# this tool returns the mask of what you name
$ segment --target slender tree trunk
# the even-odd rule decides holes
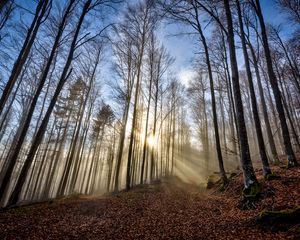
[[[259,152],[263,167],[263,170],[264,176],[271,174],[271,170],[269,164],[265,146],[263,136],[259,115],[256,99],[256,95],[255,93],[250,64],[249,58],[247,50],[246,42],[243,23],[241,9],[239,0],[236,0],[240,31],[240,36],[242,44],[244,59],[249,86],[251,103],[252,107],[252,112],[254,120],[256,132],[256,135],[258,143]]]
[[[243,170],[244,176],[244,183],[246,189],[257,183],[257,181],[252,164],[249,149],[246,127],[244,117],[244,113],[243,106],[240,89],[238,68],[237,63],[235,49],[234,36],[232,18],[230,7],[229,0],[224,0],[225,11],[226,15],[228,30],[228,41],[230,57],[231,64],[232,80],[235,101],[237,120],[237,124],[240,144],[241,152],[241,165]]]
[[[221,84],[219,80],[219,84],[218,84],[220,88],[219,93],[219,102],[221,114],[222,129],[222,133],[223,141],[225,152],[225,156],[229,155],[228,154],[227,152],[228,148],[227,145],[226,132],[225,115],[224,107],[225,109],[224,103],[224,99],[221,93],[222,89],[221,91]]]
[[[159,84],[159,77],[158,74],[155,80],[155,91],[154,104],[154,108],[153,125],[152,137],[155,141],[156,137],[157,119],[157,114],[158,102]],[[151,152],[150,159],[151,165],[153,165],[155,161],[154,150],[154,145],[152,145],[150,150]],[[161,173],[162,171],[162,160],[161,162]],[[157,72],[159,72],[158,70]],[[158,162],[157,160],[156,162]],[[162,115],[162,112],[161,113]],[[162,146],[162,143],[161,144]],[[158,149],[158,146],[157,147]],[[146,169],[147,171],[147,168]]]
[[[137,68],[137,77],[135,93],[134,105],[133,114],[132,126],[131,130],[129,146],[128,155],[127,167],[126,182],[126,189],[127,191],[130,189],[131,185],[130,179],[131,179],[130,173],[131,169],[131,162],[132,158],[133,144],[135,132],[135,128],[137,115],[137,107],[139,94],[140,86],[141,71],[143,55],[144,55],[145,39],[145,32],[143,32],[142,35],[141,44],[141,48],[139,54],[139,58]]]
[[[258,88],[260,96],[260,100],[262,105],[262,110],[265,124],[268,138],[268,143],[269,141],[270,148],[272,155],[273,161],[275,164],[279,164],[279,160],[278,155],[275,144],[273,136],[269,119],[268,114],[266,102],[262,85],[261,77],[259,72],[259,68],[257,60],[252,44],[249,41],[249,48],[252,55],[254,69],[255,71]]]
[[[115,127],[114,125],[113,134],[113,141],[112,146],[109,150],[108,166],[108,170],[107,181],[106,191],[109,192],[110,190],[112,175],[112,170],[114,158],[115,152],[115,146],[116,138]]]
[[[235,155],[235,159],[237,164],[237,168],[239,168],[238,150],[240,150],[239,139],[238,133],[237,122],[235,111],[235,105],[233,97],[232,86],[230,76],[228,60],[226,42],[225,44],[225,39],[223,31],[221,29],[222,44],[224,51],[224,56],[223,65],[225,73],[226,85],[228,98],[229,108],[228,115],[229,113],[229,119],[231,123],[230,125],[231,131],[231,138],[232,143],[233,151]],[[237,133],[237,138],[235,134],[235,133],[235,129]]]
[[[49,0],[41,0],[38,4],[35,13],[34,18],[29,29],[28,29],[26,38],[23,44],[22,48],[16,61],[11,72],[11,74],[7,83],[2,93],[2,95],[0,99],[0,115],[2,114],[4,107],[9,96],[12,91],[15,84],[21,72],[22,68],[25,63],[35,39],[39,28],[46,13],[48,9],[49,5],[48,6]]]
[[[174,105],[173,112],[173,117],[171,117],[172,125],[172,156],[171,163],[172,161],[171,171],[171,175],[174,176],[174,167],[176,170],[175,165],[176,165],[175,160],[175,129],[176,123],[175,118],[176,120],[175,115],[176,110],[175,99],[175,94],[174,97],[174,102],[173,107]]]
[[[87,194],[89,193],[89,188],[91,184],[92,173],[93,165],[95,165],[95,157],[97,149],[98,144],[98,140],[100,133],[100,131],[99,131],[96,136],[94,146],[95,144],[93,151],[90,165],[89,172],[87,176],[87,182],[84,193]]]
[[[119,183],[120,177],[121,163],[123,152],[125,138],[126,132],[127,123],[128,119],[129,109],[130,101],[128,101],[125,108],[123,116],[123,122],[122,120],[123,127],[122,125],[120,136],[118,150],[116,166],[116,173],[115,177],[114,190],[115,192],[119,190]]]
[[[207,65],[208,74],[210,86],[211,100],[212,108],[213,120],[215,136],[215,141],[217,154],[220,173],[223,182],[224,184],[227,180],[227,179],[224,166],[222,153],[220,139],[218,121],[215,96],[214,83],[211,66],[209,52],[207,44],[206,39],[203,33],[202,28],[199,21],[197,8],[195,7],[196,18],[197,20],[198,31],[200,35],[200,40],[202,43],[204,48],[206,65]]]
[[[142,163],[140,179],[140,184],[142,184],[144,180],[144,169],[145,165],[146,151],[148,148],[147,143],[148,127],[150,108],[150,106],[152,94],[152,90],[153,74],[154,57],[154,51],[153,46],[150,47],[152,48],[150,51],[150,75],[149,90],[149,94],[147,104],[146,122],[144,138],[143,151],[142,159]],[[151,42],[152,46],[153,45],[156,44]],[[152,41],[154,41],[153,39]]]
[[[59,81],[54,94],[52,98],[46,113],[43,119],[35,137],[26,159],[20,175],[17,181],[17,183],[9,201],[10,205],[16,204],[19,198],[20,193],[24,183],[28,171],[37,149],[42,140],[49,121],[50,116],[56,103],[58,97],[66,81],[72,72],[69,70],[73,57],[76,46],[77,41],[82,24],[91,4],[91,0],[87,0],[84,5],[81,15],[78,22],[68,55],[66,63]]]
[[[277,82],[276,76],[274,72],[270,50],[265,26],[264,17],[263,17],[261,9],[259,0],[255,0],[255,4],[254,4],[257,15],[260,23],[262,39],[265,54],[268,74],[272,89],[275,100],[277,111],[279,116],[284,144],[285,150],[285,154],[287,155],[288,163],[288,167],[292,167],[298,165],[293,150],[290,138],[288,126],[287,126],[285,114],[284,109],[282,102],[281,95],[278,85],[278,80]]]

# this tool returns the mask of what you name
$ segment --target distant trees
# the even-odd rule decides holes
[[[95,14],[121,1],[100,1],[87,0],[83,2],[72,0],[58,4],[44,0],[36,4],[36,10],[10,74],[3,86],[2,99],[3,107],[0,114],[1,132],[1,193],[2,205],[13,205],[21,201],[30,201],[55,197],[80,192],[87,194],[96,194],[102,191],[119,190],[121,182],[123,188],[123,171],[126,164],[126,184],[127,190],[136,184],[154,180],[165,174],[175,173],[176,154],[179,156],[181,133],[179,126],[183,125],[177,112],[180,108],[178,93],[180,85],[176,80],[169,81],[166,74],[173,60],[156,36],[156,28],[159,19],[153,2],[149,1],[142,2],[136,6],[127,6],[123,20],[113,26],[114,36],[102,36],[108,28],[96,29],[94,36],[85,28],[91,26],[89,14],[93,10]],[[117,82],[110,81],[115,101],[119,106],[105,102],[100,94],[99,75],[99,66],[104,55],[104,47],[110,39],[114,56],[114,68],[117,74],[112,76]],[[51,42],[42,42],[41,37],[51,36]],[[10,117],[19,114],[19,118],[12,121]],[[114,107],[121,107],[122,111],[117,113]],[[17,129],[12,128],[14,124],[19,124]]]
[[[126,189],[129,190],[131,186],[131,164],[134,158],[133,151],[133,146],[135,135],[136,128],[138,100],[140,92],[140,88],[141,80],[143,59],[144,57],[146,45],[150,38],[150,34],[154,29],[156,21],[156,17],[152,9],[152,2],[148,1],[140,5],[136,8],[129,9],[127,17],[127,23],[129,23],[129,30],[130,28],[129,36],[134,39],[139,40],[135,43],[136,51],[136,63],[137,73],[136,77],[134,99],[133,114],[132,125],[129,143],[128,156],[127,164],[126,185]]]
[[[154,6],[152,1],[146,1],[134,6],[129,6],[124,16],[124,21],[115,28],[117,37],[114,41],[114,52],[117,59],[116,64],[116,69],[121,81],[114,89],[117,98],[123,108],[123,112],[116,165],[116,174],[114,187],[115,191],[119,189],[120,172],[124,155],[124,149],[126,134],[126,130],[128,123],[130,110],[132,107],[132,116],[131,127],[129,131],[129,138],[126,169],[126,190],[130,189],[136,182],[143,183],[149,179],[151,181],[157,178],[159,169],[157,156],[158,152],[158,145],[155,143],[159,138],[157,131],[158,125],[158,116],[163,114],[159,109],[159,101],[163,94],[162,90],[165,84],[163,81],[163,76],[173,60],[167,53],[164,47],[162,47],[156,37],[155,31],[157,26],[158,16],[155,12]],[[150,118],[151,108],[152,103],[154,104],[153,109],[154,112],[153,119]],[[146,109],[145,124],[143,124],[144,107]],[[144,99],[143,95],[146,95],[145,104],[143,103]],[[160,165],[160,172],[164,171]],[[133,107],[130,106],[133,99]]]
[[[201,142],[205,159],[206,167],[207,172],[208,170],[209,161],[210,157],[209,128],[209,118],[208,114],[209,110],[207,101],[206,97],[208,90],[208,82],[206,77],[204,73],[199,69],[197,69],[196,76],[190,81],[190,85],[188,89],[188,93],[190,94],[191,98],[190,100],[191,104],[191,110],[193,118],[197,127],[197,133]]]
[[[73,191],[78,178],[79,168],[81,162],[83,149],[82,145],[84,140],[86,141],[87,127],[88,125],[84,117],[87,111],[85,111],[93,84],[97,67],[100,59],[100,49],[98,52],[95,62],[95,67],[88,77],[88,86],[79,78],[73,87],[73,95],[77,95],[71,104],[65,108],[68,115],[64,131],[62,128],[64,120],[59,122],[56,114],[47,140],[48,146],[42,151],[41,144],[47,131],[48,124],[51,119],[52,112],[56,105],[62,90],[67,80],[72,78],[72,64],[75,58],[76,50],[84,45],[94,40],[101,35],[105,28],[100,31],[96,36],[90,37],[89,34],[82,34],[81,29],[87,14],[94,9],[99,7],[104,2],[88,0],[82,5],[75,0],[69,0],[65,6],[60,19],[56,22],[53,21],[52,15],[56,14],[57,9],[53,10],[52,6],[52,1],[39,1],[33,21],[27,33],[27,36],[10,76],[2,93],[1,104],[5,105],[24,66],[28,61],[27,59],[32,50],[32,46],[34,46],[36,37],[40,27],[44,22],[48,23],[47,17],[51,16],[52,27],[51,31],[57,31],[54,40],[52,48],[48,56],[44,60],[36,87],[32,93],[32,97],[28,102],[27,108],[23,114],[23,118],[19,127],[15,134],[14,141],[15,146],[12,145],[2,165],[1,176],[1,195],[2,201],[5,205],[5,197],[9,195],[14,171],[16,167],[20,167],[16,182],[13,187],[8,203],[10,205],[16,204],[20,199],[22,195],[34,197],[42,183],[35,183],[32,190],[32,194],[28,193],[29,189],[28,184],[33,184],[32,180],[43,181],[40,177],[41,172],[47,173],[47,178],[44,183],[46,185],[43,191],[43,197],[51,195],[49,186],[54,178],[55,172],[55,168],[59,167],[58,160],[62,156],[60,152],[64,149],[64,143],[66,140],[67,129],[70,125],[72,114],[77,114],[75,127],[72,142],[70,146],[67,162],[61,182],[62,182],[59,192],[63,194],[67,191]],[[63,45],[70,40],[70,46],[66,61],[59,78],[50,101],[46,103],[52,83],[53,72],[57,71],[55,65]],[[42,111],[37,120],[35,129],[32,133],[28,131],[33,119],[38,104],[45,84],[49,78],[48,84],[42,105]],[[53,150],[59,149],[59,152],[53,153],[51,157],[52,161],[49,166],[44,162],[50,155],[51,147],[49,147],[55,133],[55,126],[59,126],[58,137],[62,134],[63,143],[59,146],[57,141]],[[75,6],[82,6],[82,10],[79,16],[78,21],[71,38],[66,31],[70,23],[74,18]],[[3,113],[3,107],[1,107],[1,126],[6,128],[10,110],[14,105],[13,100],[8,105],[7,111]],[[32,143],[28,146],[26,138],[29,134],[32,139]],[[31,166],[38,169],[38,174],[35,179],[34,173],[34,169],[30,170]],[[19,158],[24,158],[24,161],[21,165],[17,162]],[[25,155],[20,156],[20,151],[27,149]],[[23,194],[23,186],[27,183],[26,192]],[[73,108],[77,105],[78,109],[69,111],[67,108]],[[15,92],[17,92],[21,83],[21,79]],[[42,163],[38,164],[33,161],[36,159]],[[88,115],[89,119],[91,115],[91,106]],[[81,88],[81,92],[76,92],[77,88]],[[111,1],[108,6],[117,2]],[[82,136],[81,132],[83,131],[82,125],[84,125],[84,131]],[[70,180],[69,185],[66,186],[67,180]],[[27,184],[28,175],[31,176]],[[78,103],[73,102],[78,98]]]
[[[267,109],[267,104],[273,105],[273,99],[269,93],[269,104],[265,99],[265,95],[261,80],[261,71],[268,74],[274,95],[275,104],[278,114],[284,145],[289,167],[297,164],[291,143],[289,130],[291,131],[297,144],[298,138],[291,115],[288,107],[282,104],[286,101],[281,96],[286,90],[277,91],[277,82],[272,65],[279,63],[271,55],[262,13],[260,8],[259,1],[235,1],[235,5],[224,0],[223,4],[219,1],[212,2],[195,0],[178,2],[160,1],[163,9],[172,20],[183,23],[200,34],[200,40],[203,44],[206,61],[201,66],[201,60],[196,62],[196,67],[207,67],[210,81],[210,90],[214,89],[214,83],[212,79],[217,77],[226,83],[227,101],[229,107],[228,116],[230,123],[230,131],[232,139],[234,152],[237,152],[235,141],[235,125],[241,159],[241,165],[244,172],[246,189],[257,182],[254,172],[251,158],[246,124],[247,120],[245,116],[249,115],[249,120],[254,122],[256,138],[254,142],[254,148],[257,142],[265,176],[271,174],[264,137],[267,137],[274,162],[278,164],[278,153],[275,144]],[[193,97],[192,107],[197,124],[202,121],[204,122],[201,128],[202,136],[208,137],[206,133],[207,120],[206,107],[208,100],[205,92],[207,88],[198,76],[191,84],[189,90]],[[213,117],[214,129],[219,129],[215,132],[216,142],[217,153],[221,149],[220,145],[219,124],[222,124],[223,145],[226,155],[230,153],[227,146],[226,135],[224,104],[220,94],[220,108],[219,113],[222,121],[220,123],[216,116],[216,104],[214,91],[211,91],[210,95]],[[235,39],[236,35],[235,31],[236,27],[241,41],[248,83],[244,86],[240,84],[240,75],[237,63]],[[251,62],[253,65],[262,107],[263,116],[268,136],[264,136],[260,121],[259,104],[257,104],[256,92],[252,73]],[[213,37],[219,39],[219,43],[206,44],[205,31],[201,29],[201,24],[206,24],[207,20],[212,26]],[[293,16],[297,16],[296,4],[292,1],[277,1],[280,6],[288,9]],[[253,113],[244,112],[243,95],[242,91],[249,92],[251,102],[245,99]],[[264,50],[266,62],[263,62],[259,48],[261,44]],[[291,69],[297,69],[294,65],[286,53],[287,62]],[[285,53],[285,48],[277,34],[277,41]],[[207,148],[207,143],[202,139],[203,150]],[[296,71],[291,70],[293,79],[296,79]],[[198,109],[196,100],[201,105],[202,113]],[[256,22],[260,23],[261,34],[260,35]],[[266,70],[261,68],[262,63],[266,65]],[[290,128],[285,126],[288,119]],[[238,13],[236,18],[231,12]],[[228,46],[224,45],[227,37]],[[280,111],[282,105],[286,110]],[[196,70],[200,76],[204,74]],[[256,40],[257,46],[252,45]],[[224,88],[219,90],[221,95]],[[254,47],[258,48],[257,53]],[[228,72],[231,67],[231,74]]]
[[[277,7],[286,13],[295,30],[292,37],[283,37],[279,27],[266,24],[259,0],[211,1],[194,0],[190,1],[160,1],[142,0],[135,4],[129,4],[120,10],[122,0],[74,0],[62,1],[50,0],[32,1],[33,12],[26,9],[27,5],[14,0],[0,2],[0,96],[0,198],[3,206],[78,193],[95,194],[123,189],[128,190],[138,184],[143,184],[174,175],[181,176],[191,161],[203,168],[206,175],[218,171],[224,184],[228,183],[226,169],[230,171],[240,166],[244,172],[245,195],[250,190],[258,190],[254,167],[261,165],[266,178],[272,176],[270,164],[279,164],[286,155],[289,168],[298,165],[295,153],[300,150],[300,117],[299,24],[299,10],[297,1],[277,1]],[[189,69],[194,74],[184,86],[180,81],[178,66],[174,67],[175,60],[162,40],[163,19],[167,19],[168,23],[184,26],[186,31],[178,35],[187,35],[196,42],[196,56]],[[118,17],[112,23],[111,12],[118,8]],[[203,150],[196,157],[188,155]]]
[[[114,56],[116,57],[115,68],[117,73],[121,80],[121,81],[113,86],[115,93],[117,99],[123,110],[121,122],[121,126],[120,133],[118,150],[116,158],[116,173],[114,186],[114,190],[117,191],[119,188],[120,172],[121,168],[124,144],[127,124],[129,116],[129,110],[132,96],[132,92],[135,76],[136,78],[136,62],[134,57],[133,46],[133,42],[131,38],[129,38],[125,30],[125,29],[116,28],[115,31],[117,33],[117,37],[113,45]]]
[[[215,142],[218,159],[220,174],[225,183],[227,179],[225,172],[222,153],[221,148],[219,130],[215,96],[214,82],[211,64],[210,55],[207,43],[207,40],[204,34],[202,24],[201,26],[200,11],[200,4],[196,1],[191,1],[190,3],[183,1],[181,3],[169,2],[168,3],[164,2],[162,5],[171,18],[189,25],[197,32],[200,41],[204,49],[205,57],[205,63],[207,68],[207,72],[209,81],[211,98],[212,111],[213,115],[213,122],[215,134]]]

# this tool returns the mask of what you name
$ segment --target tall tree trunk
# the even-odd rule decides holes
[[[45,68],[43,72],[34,96],[31,103],[26,119],[24,120],[24,124],[22,128],[20,136],[16,144],[16,147],[13,154],[11,156],[9,160],[9,164],[10,164],[8,168],[4,178],[3,183],[3,187],[2,184],[0,189],[4,192],[4,190],[8,184],[7,182],[10,178],[16,163],[24,141],[27,134],[34,111],[40,94],[46,81],[51,65],[61,38],[65,25],[72,6],[75,1],[76,0],[71,0],[69,5],[63,18],[60,26],[59,27],[58,32],[49,57]],[[2,197],[0,193],[0,198]]]
[[[120,173],[121,167],[121,162],[123,154],[124,142],[125,140],[126,130],[128,119],[129,110],[130,102],[131,101],[128,101],[125,108],[123,115],[123,117],[121,131],[119,139],[119,142],[118,151],[116,165],[116,173],[115,177],[114,190],[115,192],[119,190]],[[128,99],[130,100],[132,98]]]
[[[157,114],[158,102],[159,84],[159,70],[157,70],[157,75],[155,81],[155,85],[154,83],[155,89],[154,106],[153,126],[152,137],[155,141],[156,136],[157,120]],[[154,150],[154,145],[152,144],[150,151],[151,152],[150,159],[151,165],[153,165],[155,161]],[[160,60],[159,58],[158,67],[160,64],[161,58]],[[161,162],[161,173],[162,171],[162,160]],[[157,160],[156,162],[158,162]],[[157,147],[158,149],[158,146]],[[146,169],[147,171],[147,168]]]
[[[275,100],[277,111],[279,116],[282,133],[284,144],[285,149],[285,153],[287,156],[288,163],[288,167],[292,167],[298,165],[295,157],[290,138],[288,126],[286,120],[284,109],[282,102],[281,95],[278,84],[276,76],[274,72],[272,61],[266,30],[264,19],[261,8],[259,0],[255,0],[254,6],[260,23],[262,39],[265,54],[268,74],[272,89]]]
[[[271,152],[273,161],[275,164],[279,164],[279,160],[278,155],[275,144],[273,136],[269,119],[268,114],[266,102],[264,95],[261,78],[259,71],[259,68],[256,55],[253,48],[252,44],[249,41],[248,45],[252,56],[253,62],[253,66],[255,71],[258,88],[261,102],[263,115],[266,129],[267,133],[268,140],[270,147]]]
[[[154,57],[155,51],[155,46],[151,46],[149,59],[150,63],[150,73],[149,90],[149,94],[147,102],[146,124],[145,128],[144,139],[143,149],[142,162],[140,180],[140,184],[142,184],[144,180],[144,172],[146,156],[146,151],[148,148],[147,143],[148,127],[150,108],[150,106],[152,94],[152,90],[153,74],[154,63],[155,55]],[[152,42],[151,41],[151,45],[153,45],[156,43]],[[154,39],[150,40],[153,41],[154,41]]]
[[[15,62],[9,78],[2,93],[2,95],[0,99],[0,115],[2,114],[4,107],[9,96],[12,91],[15,84],[21,72],[22,68],[25,63],[35,39],[39,28],[46,13],[48,9],[49,5],[49,0],[41,0],[38,4],[35,13],[34,18],[29,29],[28,29],[26,38],[23,44],[22,48],[16,61]]]
[[[204,48],[206,65],[207,65],[208,74],[210,87],[211,99],[212,108],[213,120],[215,141],[217,154],[220,173],[223,182],[224,184],[227,180],[227,179],[224,166],[222,153],[220,139],[218,121],[215,96],[214,83],[211,66],[209,52],[205,36],[204,36],[202,28],[199,21],[198,10],[196,6],[194,6],[194,11],[196,15],[197,24],[198,32],[200,36],[200,40],[202,43]]]
[[[141,47],[139,52],[139,56],[137,68],[137,77],[135,93],[134,105],[133,114],[132,126],[131,130],[129,146],[128,155],[127,167],[126,182],[126,188],[127,192],[130,189],[131,185],[130,179],[131,179],[130,173],[131,171],[131,164],[133,148],[133,144],[135,133],[135,129],[137,114],[137,107],[139,94],[140,88],[141,69],[142,65],[142,61],[144,53],[145,41],[145,32],[143,32],[142,35],[141,43]]]
[[[271,174],[271,170],[269,164],[265,146],[263,136],[262,130],[260,122],[259,114],[257,105],[256,98],[252,76],[247,48],[242,17],[241,8],[239,0],[236,0],[240,32],[240,36],[242,44],[244,59],[249,86],[251,103],[252,107],[252,111],[255,125],[256,135],[258,143],[259,152],[263,167],[263,172],[264,176]]]
[[[221,34],[222,44],[224,51],[224,56],[223,65],[225,73],[226,85],[227,92],[228,97],[229,109],[228,113],[229,115],[229,119],[231,123],[230,125],[231,131],[231,138],[232,143],[233,151],[235,155],[235,159],[237,164],[237,167],[239,167],[238,150],[240,150],[239,139],[238,133],[237,122],[235,111],[235,105],[233,96],[232,85],[230,77],[229,66],[228,61],[227,48],[226,46],[224,33],[221,29]],[[235,134],[235,133],[235,129],[237,133],[237,138]]]
[[[38,147],[42,140],[49,121],[50,116],[56,103],[58,97],[66,81],[70,75],[72,71],[69,71],[70,66],[73,59],[74,52],[76,48],[76,44],[83,21],[88,11],[91,4],[91,0],[87,0],[84,5],[81,15],[77,24],[75,32],[68,55],[67,60],[57,86],[46,113],[43,119],[35,137],[32,144],[27,157],[25,161],[16,185],[13,191],[9,201],[10,205],[16,204],[18,200],[30,166],[35,154]]]
[[[243,106],[240,89],[238,68],[237,63],[235,49],[234,36],[232,18],[230,7],[229,0],[224,0],[224,2],[227,24],[228,30],[228,34],[227,38],[229,47],[230,58],[231,64],[232,80],[235,102],[237,119],[237,123],[239,138],[241,154],[241,165],[243,170],[244,178],[244,182],[245,188],[250,188],[252,185],[257,183],[257,181],[252,164],[251,158],[250,156],[249,147],[246,128],[244,117],[244,113]]]

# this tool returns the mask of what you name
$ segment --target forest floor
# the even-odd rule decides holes
[[[223,194],[215,188],[207,191],[200,191],[198,187],[184,183],[175,178],[149,185],[139,186],[128,192],[123,192],[113,195],[98,198],[78,197],[63,199],[16,208],[0,210],[0,239],[248,239],[300,239],[300,221],[278,223],[270,222],[263,224],[257,221],[257,217],[263,209],[274,210],[293,209],[300,205],[300,167],[287,170],[279,167],[272,168],[281,178],[277,180],[267,181],[263,180],[261,171],[257,170],[258,179],[262,185],[262,190],[260,198],[256,203],[255,209],[245,210],[241,209],[242,174],[236,175]]]

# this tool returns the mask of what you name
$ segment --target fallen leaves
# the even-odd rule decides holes
[[[129,192],[123,192],[115,195],[99,198],[78,198],[61,201],[55,201],[51,204],[45,203],[7,210],[3,210],[0,214],[0,239],[7,239],[256,239],[297,239],[297,226],[286,225],[285,229],[277,229],[271,226],[267,227],[260,226],[255,220],[259,212],[265,209],[270,210],[280,210],[300,206],[300,167],[287,170],[277,167],[274,170],[282,178],[278,180],[264,181],[260,171],[257,171],[262,187],[261,199],[257,202],[257,208],[245,211],[238,209],[238,205],[241,200],[242,176],[237,174],[224,193],[218,193],[213,189],[205,193],[201,192],[195,186],[189,185],[174,179],[148,186],[141,186]]]

